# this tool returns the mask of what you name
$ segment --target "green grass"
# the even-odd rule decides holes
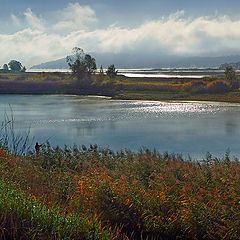
[[[70,74],[66,73],[46,73],[42,72],[44,73],[10,73],[0,74],[0,82],[5,80],[12,81],[22,81],[29,82],[27,81],[38,82],[61,82],[69,83],[72,81],[71,76]]]
[[[34,196],[25,194],[18,190],[6,181],[0,180],[0,238],[3,239],[65,239],[92,239],[92,236],[96,236],[96,239],[104,239],[111,234],[106,231],[99,234],[98,231],[97,221],[91,225],[84,219],[75,214],[66,215],[58,206],[49,208],[48,206],[36,200]]]
[[[172,92],[152,91],[148,91],[144,90],[142,91],[126,91],[114,97],[116,99],[137,100],[145,100],[166,101],[170,100],[193,101],[208,101],[221,102],[225,102],[240,103],[240,92],[236,91],[222,94],[192,94],[187,92],[181,91],[183,92]]]

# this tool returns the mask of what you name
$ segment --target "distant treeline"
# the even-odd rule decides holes
[[[0,70],[0,73],[7,73],[11,72],[13,73],[24,72],[26,71],[26,67],[22,65],[22,63],[16,60],[11,60],[8,64],[4,64]]]
[[[240,70],[240,62],[235,62],[237,63],[225,63],[220,66],[221,71],[222,70],[224,70],[228,67],[231,67],[235,69],[236,70]]]

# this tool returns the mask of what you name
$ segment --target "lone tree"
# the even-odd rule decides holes
[[[236,73],[236,72],[232,66],[227,66],[225,70],[225,76],[226,80],[230,82],[230,84],[231,88],[235,89],[239,87],[238,79]]]
[[[26,68],[22,66],[21,62],[15,60],[11,60],[8,64],[9,67],[11,71],[16,72],[20,72],[26,70]]]
[[[112,79],[116,77],[118,72],[118,69],[117,71],[114,65],[115,64],[113,64],[109,66],[106,72],[107,76],[111,78]]]
[[[95,58],[92,58],[91,55],[87,54],[86,54],[84,58],[84,63],[85,61],[87,73],[91,73],[89,74],[95,73],[93,72],[97,69],[96,62]]]
[[[73,76],[74,76],[79,80],[84,81],[89,80],[90,75],[97,69],[95,59],[90,56],[92,55],[86,54],[85,54],[83,50],[80,48],[76,47],[74,48],[73,49],[73,53],[71,56],[67,56],[66,60],[72,72]]]
[[[100,67],[99,73],[100,75],[104,75],[104,71],[102,65]]]
[[[101,66],[99,70],[99,75],[98,73],[99,78],[97,78],[101,81],[105,80],[104,79],[104,71],[102,65]]]
[[[3,70],[7,72],[9,71],[8,65],[6,64],[3,65]]]

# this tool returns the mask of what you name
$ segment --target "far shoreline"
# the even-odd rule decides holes
[[[112,96],[96,95],[91,95],[87,94],[87,95],[80,94],[76,94],[56,93],[0,93],[0,95],[9,95],[36,96],[41,96],[39,95],[45,96],[43,95],[50,96],[60,96],[85,97],[95,99],[93,98],[105,100],[127,101],[141,101],[162,102],[178,102],[185,103],[183,102],[189,103],[187,102],[206,103],[217,103],[240,104],[240,100],[224,99],[224,95],[219,95],[221,96],[214,95],[206,97],[204,96],[185,98],[154,98],[146,98],[146,96],[142,95],[142,97],[135,98],[129,97],[122,97],[116,96],[110,97]]]
[[[143,95],[136,95],[138,96],[131,95],[122,97],[120,96],[116,96],[111,99],[118,100],[126,100],[153,101],[181,101],[179,102],[185,101],[190,102],[194,101],[199,102],[207,102],[232,103],[236,103],[240,104],[240,96],[236,95],[226,94],[211,94],[213,95],[207,94],[201,94],[193,96],[186,97],[178,96],[175,95],[174,97],[168,96],[170,97],[164,96],[150,96],[142,94]]]
[[[83,85],[75,79],[69,74],[57,72],[51,73],[31,73],[28,72],[24,73],[10,73],[0,74],[0,94],[33,95],[69,95],[97,97],[115,100],[165,101],[189,101],[212,102],[240,103],[240,94],[239,89],[233,90],[230,89],[226,80],[222,77],[213,77],[209,78],[205,77],[201,79],[181,78],[144,78],[130,78],[119,75],[114,79],[110,79],[106,76],[101,78],[98,74],[92,76],[92,82],[87,85]],[[220,86],[214,86],[215,83],[221,83]]]

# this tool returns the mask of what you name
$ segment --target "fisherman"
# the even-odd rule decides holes
[[[39,154],[40,148],[42,145],[38,144],[38,143],[37,141],[35,145],[35,149],[37,156]]]

